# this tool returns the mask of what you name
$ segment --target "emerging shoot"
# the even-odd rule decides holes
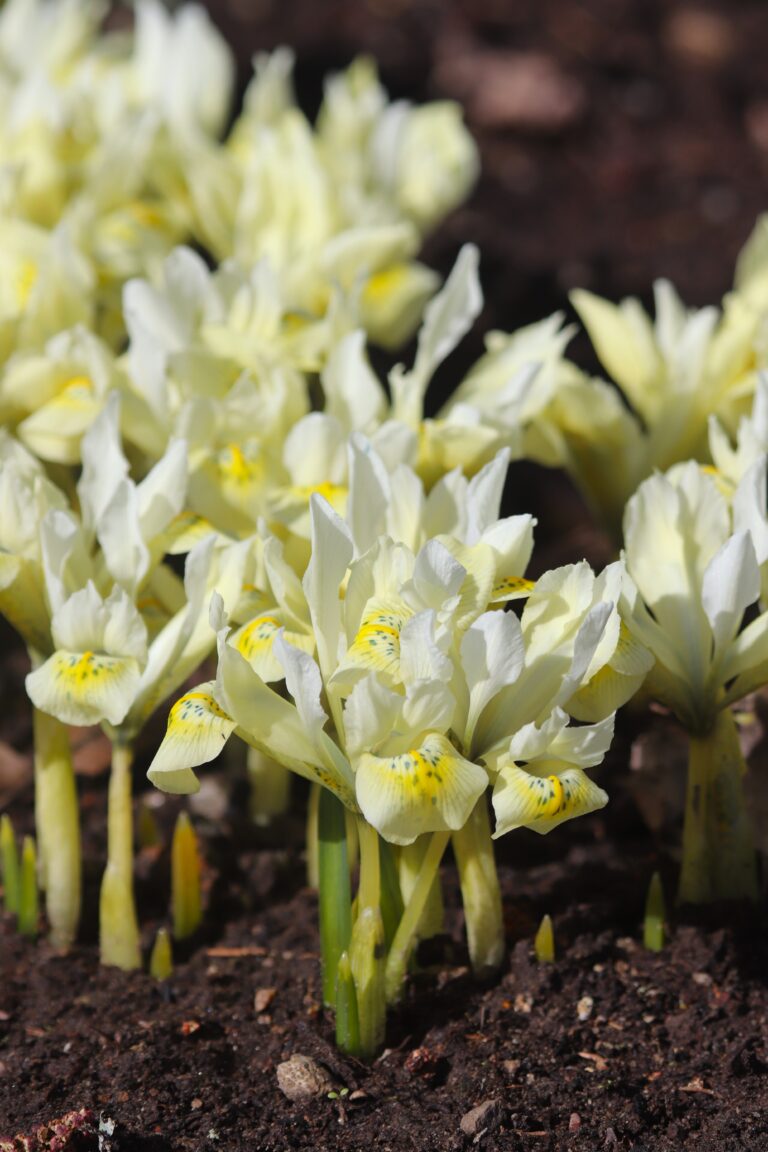
[[[161,982],[169,979],[173,971],[172,946],[170,936],[166,928],[160,928],[157,933],[150,957],[149,964],[150,975],[156,980]]]
[[[200,860],[198,850],[197,837],[186,812],[181,812],[177,820],[173,836],[171,855],[172,859],[171,894],[173,929],[173,935],[176,940],[186,939],[196,931],[202,920],[201,877]]]
[[[650,882],[645,909],[643,936],[644,946],[654,952],[659,952],[663,949],[664,941],[665,904],[663,889],[659,873],[655,871]]]
[[[340,956],[337,968],[336,983],[336,1043],[340,1050],[348,1054],[357,1054],[360,1050],[360,1031],[356,988],[351,968],[349,954],[345,951]]]
[[[25,835],[22,847],[19,892],[18,918],[17,922],[18,930],[21,935],[32,937],[36,936],[38,930],[39,908],[37,872],[37,856],[34,838]]]
[[[8,815],[4,814],[0,819],[0,861],[2,865],[2,874],[4,897],[4,907],[6,912],[13,915],[18,914],[20,895],[20,867],[18,854],[12,822]]]
[[[534,946],[536,958],[539,963],[553,963],[555,960],[555,946],[552,921],[549,914],[545,914],[542,919],[541,923],[534,939]]]

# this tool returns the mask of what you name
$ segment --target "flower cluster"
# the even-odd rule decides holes
[[[572,302],[611,381],[591,378],[565,357],[573,331],[560,314],[513,333],[490,333],[483,355],[440,409],[429,403],[431,382],[482,311],[478,250],[464,246],[445,284],[418,259],[424,237],[471,192],[478,155],[455,104],[391,102],[367,60],[328,80],[315,124],[296,106],[289,50],[257,57],[240,113],[232,117],[232,55],[201,8],[137,0],[131,29],[101,31],[102,7],[87,0],[7,0],[0,18],[0,610],[26,642],[32,668],[26,682],[34,713],[38,854],[53,942],[65,949],[77,933],[80,884],[78,816],[66,725],[101,725],[112,743],[107,862],[100,907],[102,959],[129,969],[142,961],[133,893],[131,763],[135,742],[153,711],[178,693],[148,776],[162,790],[185,794],[199,787],[195,772],[238,736],[261,787],[278,778],[281,803],[290,803],[285,770],[309,780],[308,857],[319,890],[325,1002],[336,1008],[341,1045],[369,1057],[382,1044],[385,1006],[399,997],[415,940],[441,929],[440,860],[450,842],[458,870],[474,970],[498,969],[505,939],[492,839],[523,827],[541,833],[605,805],[608,795],[590,776],[610,747],[617,709],[641,691],[677,715],[691,739],[681,896],[693,900],[756,893],[755,862],[741,780],[744,769],[731,705],[768,681],[768,376],[763,375],[768,304],[768,225],[761,221],[739,260],[734,288],[721,307],[688,312],[668,282],[656,283],[654,320],[633,299],[616,305],[580,291]],[[598,574],[582,558],[529,580],[534,519],[502,514],[509,462],[525,457],[567,470],[623,553]],[[391,354],[414,336],[415,352],[381,378],[369,359],[369,342]]]

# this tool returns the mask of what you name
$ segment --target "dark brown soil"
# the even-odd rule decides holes
[[[508,839],[501,852],[510,957],[498,981],[480,988],[467,973],[453,873],[447,873],[450,932],[389,1029],[388,1050],[370,1069],[338,1056],[319,1000],[315,897],[305,889],[299,854],[263,841],[239,824],[201,824],[210,890],[206,930],[181,953],[168,986],[98,967],[95,943],[95,897],[103,853],[103,779],[81,779],[88,868],[84,940],[66,960],[0,926],[0,1137],[12,1138],[84,1107],[94,1112],[58,1150],[284,1152],[295,1149],[440,1152],[474,1147],[507,1151],[768,1152],[768,943],[763,912],[716,909],[702,917],[675,915],[669,943],[659,956],[639,944],[643,903],[650,875],[661,861],[668,893],[676,871],[645,831],[622,786],[628,746],[617,750],[611,790],[619,803],[542,841],[527,832]],[[567,305],[566,291],[577,283],[614,297],[634,291],[648,301],[652,279],[669,275],[690,304],[715,303],[731,283],[734,258],[768,199],[768,21],[762,0],[682,4],[667,0],[324,0],[225,0],[209,6],[235,46],[244,72],[251,52],[289,42],[297,48],[299,93],[310,111],[319,101],[322,76],[362,50],[376,55],[391,94],[417,99],[451,96],[467,101],[469,125],[481,143],[484,175],[476,195],[429,244],[428,257],[445,271],[464,239],[480,244],[487,305],[482,324],[510,329]],[[565,483],[536,469],[517,467],[512,501],[540,517],[537,569],[599,548]],[[293,1104],[278,1089],[275,1066],[297,1052],[327,1067],[337,1094]],[[148,944],[167,906],[167,857],[145,853],[139,861],[139,904]],[[28,753],[30,734],[19,692],[24,663],[12,649],[0,664],[5,699],[17,703],[2,720],[1,737],[20,754]],[[559,959],[550,967],[535,964],[530,941],[544,912],[554,918]],[[31,822],[31,791],[23,787],[10,807],[20,830]],[[97,769],[104,750],[95,745],[77,761],[85,772]],[[281,828],[277,843],[301,845],[301,827]],[[525,91],[505,86],[510,70],[524,69]],[[481,346],[477,336],[456,359],[468,363]],[[467,1112],[487,1104],[474,1131]]]
[[[0,1009],[0,1134],[32,1133],[39,1124],[83,1107],[116,1124],[109,1149],[205,1150],[371,1149],[434,1152],[479,1146],[488,1150],[675,1150],[687,1147],[703,1152],[768,1151],[768,1012],[766,932],[753,915],[713,928],[719,917],[678,921],[662,954],[648,953],[639,942],[644,892],[655,861],[637,842],[621,854],[605,836],[602,820],[584,821],[564,859],[520,868],[532,835],[518,836],[516,866],[502,866],[510,956],[498,981],[482,988],[468,975],[451,872],[446,879],[454,936],[432,951],[442,970],[422,975],[389,1028],[387,1051],[370,1069],[338,1055],[319,994],[315,896],[303,887],[303,867],[283,850],[247,848],[221,856],[224,840],[209,842],[208,855],[229,871],[228,923],[212,923],[163,987],[143,973],[125,974],[99,967],[94,946],[81,946],[66,959],[13,936],[5,925]],[[275,1066],[296,1052],[309,1056],[329,1070],[335,1094],[293,1104],[278,1089]],[[558,958],[553,965],[537,965],[530,941],[544,911],[554,918]],[[168,882],[163,859],[143,860],[142,906],[162,905]],[[492,1101],[474,1136],[461,1131],[462,1116]]]

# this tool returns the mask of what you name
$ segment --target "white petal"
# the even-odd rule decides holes
[[[442,734],[429,733],[418,746],[402,754],[386,758],[367,754],[361,755],[356,772],[357,799],[364,816],[386,840],[398,844],[410,844],[421,834],[434,831],[458,830],[465,824],[475,804],[487,786],[487,775],[483,769],[463,758]]]
[[[721,653],[738,632],[745,610],[758,599],[760,592],[760,574],[751,537],[748,532],[738,532],[723,545],[710,562],[704,574],[702,590],[702,602],[713,633],[717,656]]]
[[[440,646],[436,637],[435,616],[434,611],[425,611],[417,614],[405,622],[400,635],[400,672],[402,680],[406,685],[421,680],[450,681],[453,671],[452,662]]]
[[[27,692],[35,706],[66,723],[81,726],[99,724],[105,720],[114,726],[120,725],[132,705],[140,680],[139,663],[134,658],[103,655],[88,650],[76,652],[59,649],[42,665],[26,677]]]
[[[285,637],[282,633],[276,637],[273,645],[274,651],[284,670],[287,689],[294,701],[303,725],[313,742],[319,742],[320,735],[329,719],[321,703],[323,684],[319,667],[310,654],[297,648],[286,642]]]
[[[310,500],[312,554],[303,581],[303,585],[316,637],[319,662],[325,676],[330,677],[338,663],[341,632],[340,589],[353,552],[353,547],[348,528],[327,502],[314,494]]]
[[[369,549],[380,534],[385,530],[387,509],[391,499],[390,482],[385,468],[368,441],[358,435],[353,435],[350,441],[349,488],[347,518],[358,556]]]
[[[519,621],[513,614],[495,611],[484,614],[470,626],[461,641],[461,660],[469,692],[469,703],[465,735],[465,745],[470,748],[476,725],[483,710],[502,688],[515,682],[520,674],[525,658],[524,645]]]
[[[123,453],[119,426],[120,418],[120,400],[118,392],[111,392],[108,396],[103,409],[84,436],[81,443],[82,473],[77,487],[85,526],[93,531],[119,484],[128,476],[129,466]]]
[[[355,331],[345,336],[332,348],[322,375],[323,388],[326,398],[326,411],[338,419],[345,428],[367,431],[380,423],[386,406],[386,396],[381,384],[371,368],[365,353],[365,332]]]
[[[485,531],[498,521],[501,502],[508,469],[510,453],[506,448],[498,452],[494,458],[473,477],[468,486],[467,499],[469,518],[465,543],[470,544],[476,543]]]
[[[356,683],[345,702],[343,717],[346,737],[345,745],[350,755],[354,757],[373,750],[391,734],[399,718],[403,702],[402,695],[391,690],[374,674],[368,674]]]

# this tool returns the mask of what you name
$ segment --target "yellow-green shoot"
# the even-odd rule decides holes
[[[5,814],[0,819],[0,861],[2,865],[3,895],[5,912],[14,915],[18,913],[20,893],[20,870],[19,857],[11,817]]]
[[[543,917],[534,939],[534,946],[536,958],[539,963],[553,963],[555,960],[555,945],[552,920],[548,913],[543,916]]]
[[[171,894],[173,935],[176,940],[183,940],[192,935],[202,922],[201,871],[197,837],[186,812],[181,812],[177,820],[173,836],[171,854]]]
[[[150,957],[149,964],[150,975],[157,981],[165,981],[172,975],[173,969],[172,946],[170,936],[166,928],[160,928],[157,933]]]
[[[37,873],[37,856],[34,838],[25,835],[22,846],[17,921],[18,930],[21,935],[33,937],[37,935],[39,915],[39,907]]]
[[[659,952],[663,949],[665,934],[664,928],[665,916],[665,903],[663,889],[659,872],[654,872],[649,887],[645,909],[643,936],[644,945],[648,950]]]

